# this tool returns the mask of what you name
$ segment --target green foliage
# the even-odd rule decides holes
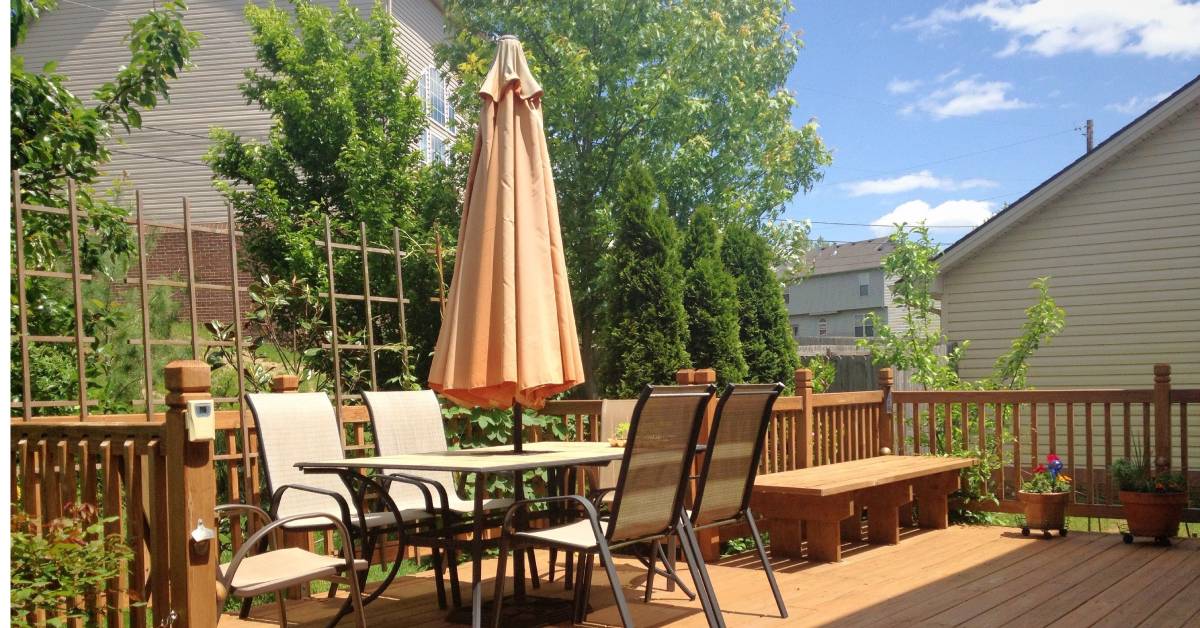
[[[960,379],[957,366],[970,342],[965,339],[946,355],[939,355],[937,348],[946,343],[937,318],[937,303],[932,294],[933,284],[940,271],[936,258],[938,249],[925,226],[899,225],[889,239],[895,249],[882,260],[885,274],[892,287],[894,303],[903,311],[905,329],[898,333],[874,314],[870,314],[876,331],[874,338],[860,340],[859,345],[869,349],[876,365],[893,367],[909,371],[912,381],[926,389],[941,390],[1017,389],[1025,387],[1029,361],[1037,349],[1050,341],[1064,326],[1065,312],[1055,304],[1048,291],[1048,278],[1037,279],[1031,286],[1039,291],[1039,300],[1026,311],[1027,319],[1011,350],[997,360],[991,376],[975,382]],[[921,416],[920,422],[934,420],[936,439],[930,444],[932,453],[977,458],[981,463],[963,471],[963,488],[958,492],[963,504],[998,499],[987,490],[989,479],[1003,463],[1000,453],[1003,443],[1013,440],[1007,431],[996,438],[995,419],[973,406],[950,405],[949,410],[935,407],[933,417]],[[953,514],[958,521],[988,519],[990,515],[958,508]],[[983,443],[965,443],[964,424],[971,435],[984,434]],[[954,447],[946,452],[944,439],[948,430]],[[1003,419],[1013,410],[1006,407]]]
[[[682,253],[683,264],[685,268],[683,303],[688,316],[689,338],[687,349],[693,366],[700,368],[715,368],[720,384],[744,382],[749,369],[743,356],[739,330],[737,283],[722,263],[720,251],[720,232],[711,211],[706,207],[700,207],[692,214],[685,237]]]
[[[1030,359],[1043,343],[1047,343],[1065,327],[1065,310],[1057,305],[1049,293],[1048,283],[1050,277],[1042,277],[1035,280],[1030,287],[1038,290],[1039,296],[1037,302],[1025,310],[1026,320],[1022,326],[1021,334],[1012,342],[1010,351],[1000,356],[995,362],[992,374],[985,383],[985,387],[1001,389],[1022,389],[1027,387],[1027,376]]]
[[[183,26],[184,2],[169,1],[131,22],[129,38],[130,62],[92,95],[96,105],[86,105],[65,87],[68,78],[55,72],[52,62],[39,73],[25,70],[22,56],[11,55],[10,166],[20,170],[23,201],[54,207],[67,207],[66,177],[79,184],[75,200],[83,213],[79,228],[80,271],[94,277],[83,285],[84,320],[82,334],[95,338],[87,360],[88,396],[101,402],[94,410],[102,412],[130,411],[131,401],[143,392],[141,351],[127,341],[141,335],[140,308],[123,301],[116,286],[124,282],[136,251],[136,235],[125,221],[129,211],[116,202],[124,182],[118,181],[111,195],[96,195],[92,187],[110,154],[106,146],[114,123],[128,131],[141,126],[141,113],[168,97],[168,81],[190,65],[189,57],[199,38]],[[32,391],[24,391],[19,363],[10,361],[12,390],[42,399],[70,399],[78,396],[78,375],[74,347],[65,344],[33,345],[30,349],[30,375]],[[22,232],[26,264],[29,269],[70,272],[72,244],[69,221],[64,217],[32,212],[25,214]],[[29,331],[35,335],[74,335],[74,296],[70,283],[61,279],[29,278],[25,285]],[[24,39],[30,25],[56,2],[44,0],[21,0],[13,5],[11,29],[14,46]],[[152,332],[162,332],[173,313],[167,289],[155,289],[150,296]],[[15,329],[20,314],[16,298],[10,301],[10,325]],[[20,352],[14,351],[11,359],[19,360]]]
[[[828,391],[833,384],[836,376],[836,366],[831,358],[824,356],[811,356],[806,358],[802,358],[800,368],[804,368],[812,371],[812,388],[815,393],[822,393]]]
[[[739,225],[732,225],[726,229],[721,249],[721,255],[725,265],[736,281],[740,317],[739,326],[744,358],[748,366],[748,378],[752,383],[783,382],[789,386],[793,385],[795,369],[799,367],[800,361],[790,326],[781,284],[774,270],[770,251],[764,238],[749,228]]]
[[[182,19],[187,7],[181,0],[170,0],[133,21],[127,41],[131,54],[129,63],[122,67],[115,78],[94,92],[95,106],[87,106],[65,87],[66,77],[54,72],[55,63],[48,64],[41,73],[26,71],[21,55],[11,56],[11,102],[10,149],[11,167],[22,171],[24,194],[40,203],[63,202],[59,179],[71,178],[85,186],[97,179],[99,166],[108,161],[110,154],[106,146],[113,124],[120,124],[127,130],[141,127],[141,110],[153,108],[160,100],[168,97],[167,79],[172,79],[189,66],[191,50],[198,44],[198,36],[184,28]],[[16,46],[42,11],[54,8],[55,2],[45,0],[19,0],[13,8],[12,46]]]
[[[458,198],[453,192],[453,173],[424,166],[415,145],[427,120],[393,31],[393,20],[381,4],[365,19],[346,1],[335,11],[307,0],[296,0],[293,11],[286,7],[246,5],[245,12],[260,67],[248,69],[240,88],[247,101],[269,112],[275,121],[265,141],[243,138],[226,129],[212,129],[212,145],[205,157],[246,234],[242,241],[254,271],[275,278],[294,278],[324,292],[330,283],[324,249],[313,244],[324,237],[327,218],[335,240],[358,242],[360,223],[365,223],[368,242],[391,248],[395,235],[406,252],[405,271],[419,288],[432,287],[430,273],[434,223],[449,217],[452,225]],[[340,290],[361,293],[363,282],[362,257],[342,252],[334,256],[334,281]],[[437,316],[437,306],[427,301],[436,289],[411,300],[408,313],[422,333],[417,358],[430,350],[437,330],[430,334],[429,318]],[[376,344],[400,346],[399,315],[395,308],[374,307]],[[371,256],[372,294],[396,294],[395,262],[388,256]],[[413,368],[402,359],[411,352],[395,351],[377,362],[383,379],[413,380]],[[365,334],[366,318],[361,304],[339,304],[339,330]],[[343,358],[343,388],[350,389],[361,385],[366,362]],[[302,318],[282,305],[274,311],[283,316],[275,325]],[[316,369],[320,360],[306,360],[303,368]]]
[[[795,99],[784,87],[803,44],[786,24],[787,0],[723,0],[704,2],[615,1],[498,3],[491,0],[459,0],[445,3],[450,37],[437,53],[440,60],[460,76],[459,110],[474,111],[479,103],[476,90],[495,53],[491,33],[515,34],[523,41],[532,70],[545,90],[544,124],[552,157],[568,267],[586,369],[598,363],[596,335],[608,297],[601,267],[618,217],[618,187],[637,162],[650,164],[656,185],[681,226],[691,211],[708,205],[720,224],[770,225],[780,216],[785,202],[817,181],[831,158],[813,123],[794,126],[791,117]],[[801,258],[804,251],[781,245],[780,250]],[[469,143],[472,134],[464,132],[459,141]],[[781,237],[778,241],[794,243],[794,237]]]
[[[47,626],[65,626],[68,619],[86,620],[87,612],[74,606],[74,597],[94,594],[103,590],[107,581],[120,573],[121,561],[132,559],[132,552],[119,535],[106,535],[103,527],[115,518],[99,519],[94,506],[67,504],[65,516],[52,520],[39,535],[34,521],[22,512],[14,511],[11,530],[11,587],[10,596],[12,625],[26,627],[36,611],[45,611]]]
[[[875,364],[908,371],[913,382],[928,390],[953,390],[962,386],[955,367],[969,343],[965,341],[947,355],[942,355],[936,350],[947,342],[937,318],[937,303],[932,294],[933,284],[940,268],[935,259],[938,249],[924,224],[910,227],[899,224],[889,239],[894,248],[882,261],[886,279],[891,284],[894,303],[900,310],[905,324],[902,331],[896,332],[875,312],[868,313],[868,317],[875,330],[875,337],[860,339],[858,345],[869,349]]]
[[[617,204],[617,227],[613,247],[607,256],[605,279],[609,299],[602,344],[605,356],[602,380],[605,395],[620,398],[636,397],[645,384],[663,384],[673,382],[677,370],[689,365],[687,315],[684,309],[679,235],[645,168],[630,170]]]
[[[1186,479],[1182,473],[1168,471],[1156,473],[1149,463],[1143,458],[1136,456],[1133,460],[1122,458],[1113,463],[1111,471],[1112,477],[1120,490],[1147,493],[1173,493],[1185,491],[1187,484]]]

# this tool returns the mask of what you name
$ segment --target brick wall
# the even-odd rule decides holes
[[[228,235],[194,231],[192,237],[195,282],[227,286],[232,283],[231,257]],[[147,259],[147,272],[150,279],[167,279],[187,282],[187,255],[185,234],[182,229],[160,229],[150,234],[152,248]],[[214,289],[196,288],[198,321],[202,324],[213,319],[229,322],[233,320],[233,299],[230,289]],[[190,320],[190,306],[187,288],[173,288],[173,295],[180,308],[178,315],[179,320]],[[245,270],[238,270],[239,286],[248,286],[253,280],[253,276]],[[240,296],[243,315],[251,309],[248,295],[243,291]],[[223,229],[227,227],[226,223],[198,224],[196,226]],[[139,280],[138,268],[134,268],[130,274],[132,280]],[[239,248],[238,257],[244,267],[244,251]]]

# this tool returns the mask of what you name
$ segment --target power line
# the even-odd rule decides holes
[[[879,227],[892,228],[896,224],[876,223],[864,223],[842,222],[827,221],[809,220],[813,224],[844,226]],[[955,229],[966,228],[973,229],[979,225],[927,225],[928,228],[933,229],[941,228],[942,229]]]

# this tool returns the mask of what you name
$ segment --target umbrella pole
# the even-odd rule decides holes
[[[512,408],[513,418],[513,436],[514,452],[520,454],[523,450],[523,406],[518,402],[514,401]]]

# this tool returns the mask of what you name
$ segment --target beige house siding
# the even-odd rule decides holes
[[[960,370],[967,379],[987,376],[995,359],[1007,349],[1024,321],[1024,311],[1037,297],[1029,285],[1036,277],[1050,275],[1050,292],[1067,313],[1065,330],[1033,358],[1029,382],[1035,387],[1148,387],[1152,384],[1151,365],[1161,362],[1171,363],[1175,387],[1200,387],[1200,104],[1194,102],[1173,119],[1116,157],[1108,166],[1090,175],[942,274],[943,325],[950,340],[972,340]]]
[[[209,146],[208,131],[213,126],[225,127],[245,137],[264,138],[270,126],[270,117],[255,106],[247,105],[238,88],[246,68],[258,65],[242,13],[244,0],[204,0],[190,3],[185,22],[188,28],[203,35],[192,59],[196,66],[171,85],[171,101],[145,113],[142,128],[128,135],[118,128],[112,144],[112,160],[105,169],[106,181],[124,173],[143,194],[148,217],[158,220],[179,220],[182,216],[181,197],[190,198],[194,220],[203,222],[224,221],[228,215],[223,199],[212,187],[211,172],[200,160]],[[59,60],[58,71],[70,77],[69,88],[85,100],[102,83],[112,79],[119,67],[128,62],[129,52],[122,39],[128,34],[129,22],[155,5],[151,0],[111,0],[86,6],[64,1],[34,26],[17,53],[23,55],[28,69],[38,70],[49,60]],[[433,64],[432,46],[443,37],[442,11],[430,0],[391,0],[392,10],[397,20],[397,37],[415,75]],[[356,0],[352,3],[367,14],[374,4],[369,0]],[[336,8],[336,0],[321,0],[322,4]]]

